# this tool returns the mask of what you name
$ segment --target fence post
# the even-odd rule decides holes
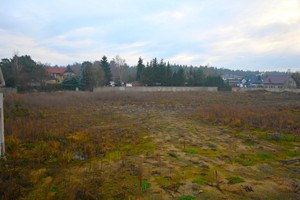
[[[3,104],[3,93],[0,93],[0,154],[1,158],[5,158],[5,149],[4,132],[4,121]]]

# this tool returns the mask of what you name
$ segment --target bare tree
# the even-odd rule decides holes
[[[127,81],[127,71],[128,67],[124,58],[123,60],[118,54],[112,61],[112,67],[111,65],[113,77],[116,80],[120,81],[120,83],[124,83],[122,82]]]
[[[105,83],[105,74],[103,68],[102,69],[100,61],[95,61],[93,65],[92,81],[92,85],[95,87],[99,86],[103,86]]]
[[[19,58],[17,54],[16,53],[13,57],[13,73],[15,78],[16,84],[20,84],[21,81],[22,83],[21,78],[22,78],[21,75],[21,71],[22,73],[23,67],[24,67],[22,63],[19,62]]]

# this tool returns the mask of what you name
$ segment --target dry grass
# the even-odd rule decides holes
[[[300,126],[300,95],[287,93],[217,93],[195,92],[135,93],[131,92],[101,93],[79,92],[57,93],[39,93],[8,96],[5,100],[5,127],[7,154],[7,163],[1,162],[0,195],[2,199],[50,199],[95,199],[154,198],[167,199],[171,196],[178,197],[189,195],[201,197],[193,188],[198,187],[192,180],[199,179],[208,184],[201,189],[208,191],[201,198],[240,198],[243,193],[232,186],[225,186],[226,177],[242,177],[251,186],[249,180],[262,181],[246,173],[234,173],[234,169],[240,169],[246,163],[257,166],[267,163],[273,168],[278,166],[278,160],[298,159],[297,149]],[[297,165],[287,168],[283,166],[284,172],[276,170],[277,176],[285,177],[287,173],[293,176],[295,172],[285,172],[290,169],[297,169]],[[213,184],[209,185],[215,178],[210,176],[214,171],[218,171],[218,188]],[[284,134],[280,141],[273,140],[268,134]],[[288,179],[288,188],[292,190],[292,184],[299,184],[297,180]],[[256,155],[266,155],[272,159],[267,160],[255,158]],[[142,192],[143,182],[151,185]],[[272,173],[264,172],[267,176],[274,175],[274,169]],[[266,168],[261,168],[258,173],[262,173]],[[229,190],[222,192],[222,187]],[[247,199],[254,197],[246,195]],[[247,145],[250,141],[252,146]]]

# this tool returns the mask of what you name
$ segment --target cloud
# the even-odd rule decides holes
[[[41,46],[40,46],[35,42],[33,38],[30,38],[26,36],[20,35],[13,35],[6,32],[7,31],[0,30],[0,47],[1,45],[0,54],[4,57],[8,58],[12,57],[13,53],[17,52],[21,55],[31,55],[34,60],[43,62],[44,63],[65,63],[66,61],[71,62],[76,58],[60,52]]]
[[[300,0],[248,0],[244,1],[232,0],[228,1],[218,0],[214,1],[206,0],[167,1],[151,0],[140,1],[134,0],[123,1],[119,0],[104,1],[88,0],[83,2],[66,0],[62,1],[57,0],[42,2],[35,0],[22,1],[3,1],[4,10],[0,14],[0,43],[1,47],[0,52],[0,57],[10,57],[14,50],[18,50],[22,53],[29,54],[43,62],[49,62],[57,64],[66,64],[78,61],[101,59],[104,54],[111,58],[118,54],[126,60],[128,64],[135,65],[140,55],[146,60],[156,57],[180,64],[204,65],[208,64],[219,67],[225,67],[250,69],[256,66],[262,66],[266,69],[274,67],[278,62],[282,66],[297,68],[300,62],[296,55],[300,55]]]
[[[68,31],[68,32],[61,35],[57,36],[58,39],[67,39],[71,38],[86,37],[95,33],[97,29],[94,27],[80,27],[82,28],[78,28],[73,30]]]

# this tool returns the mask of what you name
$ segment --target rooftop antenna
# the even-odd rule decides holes
[[[4,159],[5,159],[5,148],[4,131],[4,122],[3,105],[3,94],[1,91],[0,96],[0,157]],[[5,82],[2,71],[1,66],[0,69],[0,87],[4,87],[5,86]]]

